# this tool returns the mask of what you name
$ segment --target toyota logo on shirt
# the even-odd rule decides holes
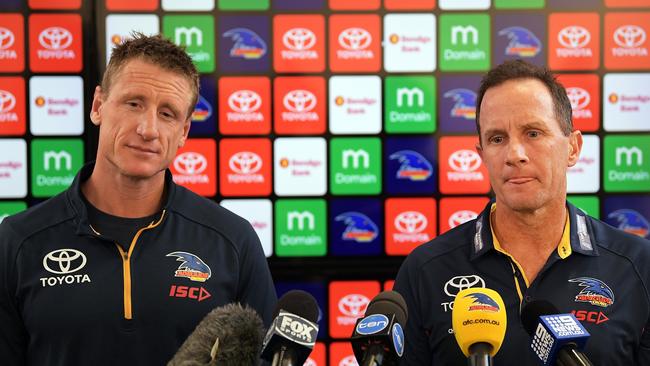
[[[48,253],[43,259],[43,265],[46,270],[54,274],[63,275],[74,273],[82,269],[86,263],[86,256],[80,251],[73,249],[60,249]]]
[[[476,275],[467,275],[463,276],[456,276],[447,281],[444,288],[444,292],[450,297],[454,297],[462,290],[470,288],[475,287],[485,288],[485,282],[480,276]]]
[[[0,50],[5,50],[13,46],[14,42],[15,42],[15,37],[12,31],[9,29],[2,27],[0,27]]]
[[[55,26],[44,29],[39,35],[38,39],[40,44],[45,48],[51,50],[62,50],[67,48],[72,44],[73,38],[71,32],[64,28]]]
[[[613,35],[615,43],[622,47],[631,48],[638,47],[644,43],[646,39],[646,34],[645,30],[638,26],[634,25],[625,25],[616,29]]]
[[[589,42],[591,37],[589,32],[586,28],[579,26],[574,25],[563,28],[558,34],[558,40],[564,47],[573,49],[585,47]]]
[[[304,28],[293,28],[284,33],[283,38],[283,43],[288,49],[296,51],[310,50],[315,44],[316,42],[316,36],[311,30]]]
[[[367,48],[370,44],[372,40],[372,37],[370,33],[364,29],[355,27],[353,28],[348,28],[342,31],[339,35],[338,39],[341,46],[346,49],[351,50],[362,50]]]

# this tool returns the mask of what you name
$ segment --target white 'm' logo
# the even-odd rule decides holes
[[[635,146],[631,148],[625,147],[617,147],[615,151],[616,166],[622,165],[622,160],[625,156],[625,164],[629,166],[633,164],[633,157],[636,156],[636,165],[641,166],[643,163],[643,152],[637,147]]]
[[[184,27],[176,27],[175,30],[175,42],[177,45],[194,46],[194,38],[196,38],[196,46],[203,46],[203,33],[199,28],[195,27],[188,28]]]
[[[353,169],[358,169],[360,164],[360,160],[363,160],[363,167],[367,169],[370,163],[369,158],[369,153],[362,149],[356,150],[347,149],[342,151],[342,167],[345,169],[349,168],[350,164],[350,161]]]
[[[424,104],[424,94],[422,89],[416,87],[412,88],[408,88],[404,87],[405,88],[397,88],[397,106],[402,107],[404,103],[404,99],[406,99],[406,103],[407,107],[413,107],[415,103],[415,99],[417,98],[417,105],[421,108]]]
[[[287,230],[294,230],[294,222],[297,230],[302,231],[305,229],[305,223],[306,221],[308,230],[315,230],[315,216],[311,212],[307,211],[297,212],[299,211],[290,211],[287,215]]]
[[[54,160],[54,169],[58,171],[61,170],[62,161],[65,161],[65,169],[69,171],[72,169],[72,156],[68,152],[61,150],[63,151],[45,151],[43,155],[44,163],[44,169],[49,172],[50,168],[50,161]]]
[[[466,45],[470,42],[470,35],[471,37],[471,42],[476,46],[479,42],[479,34],[478,29],[473,26],[453,26],[451,29],[451,41],[453,45],[457,45],[459,41],[458,39],[460,35],[460,40],[461,44]]]

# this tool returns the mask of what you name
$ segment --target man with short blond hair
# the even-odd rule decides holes
[[[189,56],[180,48],[162,37],[138,34],[115,48],[101,85],[95,89],[90,118],[99,129],[97,159],[83,167],[68,190],[37,206],[4,220],[0,227],[0,364],[11,366],[34,365],[164,365],[205,315],[214,308],[232,302],[243,302],[256,309],[266,324],[270,323],[276,297],[269,270],[259,240],[249,223],[212,202],[174,184],[168,166],[187,139],[193,110],[198,96],[198,73]]]

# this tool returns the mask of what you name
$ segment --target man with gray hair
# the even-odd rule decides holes
[[[548,301],[563,313],[573,312],[591,334],[584,353],[597,365],[650,365],[650,244],[647,240],[618,230],[586,214],[566,201],[568,168],[577,164],[582,145],[582,134],[573,129],[571,106],[565,91],[549,70],[519,60],[505,62],[487,73],[480,85],[477,101],[476,122],[480,140],[476,148],[487,168],[495,197],[477,218],[455,228],[416,249],[407,257],[396,278],[395,289],[404,296],[410,312],[405,332],[406,346],[402,365],[459,365],[467,362],[454,338],[451,316],[455,295],[462,289],[470,287],[486,287],[497,291],[504,300],[507,316],[507,328],[504,341],[494,360],[494,365],[539,365],[530,347],[530,338],[522,325],[519,312],[529,304],[539,300]]]

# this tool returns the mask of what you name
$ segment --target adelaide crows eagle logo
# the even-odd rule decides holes
[[[498,303],[488,295],[483,293],[477,292],[478,293],[473,293],[463,296],[466,298],[471,298],[475,301],[469,306],[469,311],[481,310],[494,312],[498,312],[500,309]]]
[[[389,156],[389,159],[396,160],[401,164],[396,174],[396,179],[407,179],[413,181],[424,181],[433,173],[433,168],[430,162],[418,152],[410,150],[402,150],[394,153]]]
[[[175,272],[175,277],[184,277],[197,282],[204,282],[211,277],[211,271],[210,267],[197,256],[186,252],[178,251],[167,254],[166,256],[170,257],[174,256],[177,257],[177,261],[182,262]]]
[[[612,290],[603,282],[597,279],[588,277],[579,277],[581,278],[570,279],[569,282],[576,283],[580,286],[584,287],[575,298],[575,302],[585,302],[602,307],[608,307],[614,303],[614,295]]]
[[[358,212],[346,212],[339,215],[335,219],[335,221],[342,221],[346,226],[346,228],[342,235],[342,239],[345,240],[355,241],[361,243],[369,242],[373,240],[377,237],[379,230],[376,224],[367,216]]]

